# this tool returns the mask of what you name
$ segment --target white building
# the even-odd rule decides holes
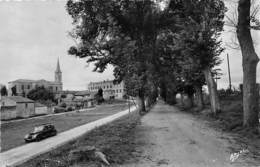
[[[18,96],[26,96],[31,90],[37,88],[35,87],[39,87],[43,86],[43,87],[52,91],[55,93],[62,91],[62,73],[60,69],[59,59],[57,62],[57,65],[55,73],[55,80],[53,81],[48,81],[43,79],[39,80],[20,79],[13,81],[9,82],[8,85],[8,90],[9,96],[12,96],[12,88],[15,88]]]
[[[33,116],[35,113],[35,104],[33,100],[19,96],[13,96],[7,97],[9,96],[5,96],[0,99],[1,110],[0,108],[1,116],[1,120],[5,120],[20,117],[24,117],[22,118]]]
[[[88,89],[90,92],[94,92],[97,93],[100,88],[103,90],[103,95],[104,99],[108,99],[112,98],[119,99],[123,99],[123,98],[126,93],[124,81],[119,84],[114,84],[112,80],[105,80],[107,81],[95,82],[90,82],[88,85]]]

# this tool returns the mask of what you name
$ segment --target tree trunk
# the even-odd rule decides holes
[[[143,90],[139,90],[138,96],[139,98],[139,113],[142,114],[146,113],[145,99],[144,95]]]
[[[161,98],[162,96],[162,98],[166,103],[166,94],[167,92],[166,87],[164,82],[162,82],[160,86],[160,93],[159,91]]]
[[[177,93],[173,93],[172,96],[171,104],[173,104],[173,105],[177,103],[176,98]]]
[[[239,43],[241,48],[242,54],[243,76],[243,125],[246,127],[257,127],[259,124],[258,110],[259,106],[258,101],[259,96],[259,92],[257,92],[256,76],[256,72],[257,66],[259,59],[255,51],[251,34],[250,29],[250,13],[251,1],[249,0],[239,0],[238,11],[238,18],[237,35]]]
[[[172,105],[176,104],[176,93],[174,92],[167,92],[166,101],[167,103]]]
[[[182,93],[180,93],[181,99],[181,105],[184,106],[184,94]]]
[[[198,107],[200,111],[201,110],[204,108],[203,99],[202,90],[201,86],[199,86],[195,85],[196,96],[197,104]]]
[[[186,107],[191,108],[194,106],[194,102],[193,99],[194,101],[193,95],[187,95],[188,99],[188,106]]]
[[[212,76],[212,75],[211,71],[209,67],[207,67],[207,68],[203,70],[203,74],[204,73],[208,88],[210,98],[211,110],[213,113],[215,115],[219,113],[221,111],[219,98],[217,93],[216,84]]]

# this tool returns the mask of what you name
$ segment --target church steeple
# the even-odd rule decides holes
[[[56,70],[55,72],[61,72],[60,68],[59,59],[58,57]]]
[[[59,58],[58,57],[57,64],[57,65],[55,73],[55,82],[60,82],[61,84],[62,80],[62,72],[61,71],[59,62]]]

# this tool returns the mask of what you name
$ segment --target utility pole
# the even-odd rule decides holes
[[[231,88],[232,84],[231,86],[231,80],[230,69],[229,58],[229,54],[227,54],[227,60],[228,68],[229,82],[229,89],[231,92]]]

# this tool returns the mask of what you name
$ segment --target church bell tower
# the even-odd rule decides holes
[[[63,83],[62,82],[62,73],[60,69],[59,58],[57,61],[57,65],[55,73],[55,82]]]

